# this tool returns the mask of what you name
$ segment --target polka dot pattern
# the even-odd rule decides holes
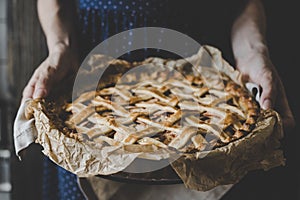
[[[57,175],[59,180],[58,186],[59,190],[59,198],[65,200],[84,200],[84,198],[79,188],[77,181],[77,177],[76,175],[69,172],[60,167],[58,167],[58,171]]]
[[[57,173],[57,168],[48,158],[44,157],[43,166],[43,176],[42,183],[43,181],[42,188],[42,199],[45,200],[58,200],[58,189],[57,184],[58,186],[58,180],[56,175]]]
[[[77,182],[77,176],[66,170],[54,164],[50,159],[45,157],[43,163],[43,172],[42,199],[45,200],[85,200],[84,196],[83,196]]]
[[[168,4],[170,0],[133,0],[129,1],[125,0],[78,0],[78,5],[80,17],[80,22],[82,33],[84,39],[90,41],[90,47],[95,46],[109,37],[120,32],[136,28],[153,26],[160,27],[165,27],[167,23]],[[115,53],[121,50],[126,50],[130,56],[130,51],[133,44],[134,37],[132,32],[130,31],[127,38],[123,38],[122,45],[120,45],[120,49],[115,49]],[[145,46],[147,43],[147,38],[145,34]],[[146,56],[146,51],[143,55]]]
[[[167,0],[160,0],[162,1],[154,0],[149,1],[145,0],[135,0],[129,1],[123,0],[119,1],[115,0],[79,0],[78,5],[79,3],[80,16],[81,22],[84,26],[83,31],[84,33],[88,31],[87,29],[92,28],[94,32],[98,30],[107,31],[107,26],[110,32],[102,34],[102,37],[95,39],[101,40],[105,40],[109,33],[117,32],[119,30],[125,30],[130,29],[136,27],[143,27],[151,25],[146,23],[146,19],[150,17],[152,23],[151,26],[156,24],[152,22],[157,22],[163,20],[162,13],[166,12],[167,8]],[[93,36],[96,37],[95,33]]]

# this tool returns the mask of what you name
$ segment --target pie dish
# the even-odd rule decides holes
[[[41,144],[44,148],[43,152],[55,162],[70,171],[80,176],[103,175],[113,174],[122,171],[137,159],[159,160],[170,159],[172,166],[187,187],[199,190],[207,190],[220,184],[227,184],[236,182],[250,170],[261,168],[265,169],[284,164],[284,159],[279,140],[283,137],[279,114],[272,110],[262,110],[252,93],[248,91],[241,80],[240,74],[223,59],[219,50],[210,46],[202,46],[197,54],[188,58],[175,60],[155,57],[148,58],[143,61],[130,63],[126,61],[117,59],[111,60],[106,64],[115,71],[104,78],[95,90],[83,92],[73,102],[66,99],[62,101],[45,99],[34,99],[26,111],[29,118],[35,117],[38,136],[36,142]],[[95,55],[90,59],[94,62],[103,59],[103,55]],[[204,62],[205,57],[210,57],[210,62]],[[85,77],[90,73],[83,73]]]

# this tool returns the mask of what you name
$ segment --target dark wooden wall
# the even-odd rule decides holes
[[[16,101],[20,100],[22,91],[28,80],[36,67],[40,64],[42,60],[46,57],[47,53],[44,36],[39,23],[37,14],[36,9],[36,0],[13,0],[10,2],[9,25],[9,39],[8,43],[9,49],[9,57],[8,59],[11,72],[10,75],[10,82],[13,89],[13,93],[16,98]]]
[[[47,53],[44,36],[39,23],[36,10],[36,0],[11,0],[9,3],[9,19],[8,52],[8,64],[10,72],[8,78],[11,92],[14,97],[14,102],[10,102],[15,106],[15,113],[20,101],[22,92],[22,90],[31,76],[34,70],[42,61],[47,55]],[[12,163],[12,182],[13,184],[12,199],[19,200],[41,199],[41,185],[40,183],[42,163],[41,161],[42,157],[41,149],[33,144],[26,158],[20,162],[13,152]]]

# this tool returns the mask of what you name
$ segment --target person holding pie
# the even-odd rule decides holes
[[[61,1],[55,0],[38,0],[38,16],[46,38],[48,50],[48,56],[36,69],[23,91],[23,100],[30,98],[43,98],[50,94],[52,89],[69,75],[76,72],[83,59],[97,44],[118,33],[127,30],[144,27],[160,27],[172,29],[186,34],[202,44],[211,44],[218,47],[223,52],[226,59],[241,72],[244,81],[256,83],[262,90],[259,105],[264,109],[272,108],[279,112],[283,120],[284,129],[288,130],[294,126],[294,118],[286,97],[285,90],[277,71],[270,58],[265,36],[266,26],[263,4],[260,0],[200,1],[191,1],[185,2],[165,0],[134,0],[130,1],[102,0],[80,0],[76,1],[68,0]],[[78,185],[76,176],[59,167],[53,165],[49,160],[45,159],[44,181],[45,185],[43,193],[43,199],[85,199]],[[144,49],[136,53],[129,53],[121,57],[131,61],[157,55],[164,55],[162,51],[158,50],[154,51]],[[219,199],[229,189],[215,191]],[[126,43],[130,46],[130,33]],[[190,195],[196,197],[197,192]],[[186,190],[179,189],[178,191],[186,192]],[[144,41],[147,42],[147,36]]]

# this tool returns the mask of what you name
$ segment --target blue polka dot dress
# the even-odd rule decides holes
[[[84,196],[81,191],[77,182],[77,176],[66,170],[56,165],[51,161],[47,158],[44,158],[43,174],[42,199],[45,200],[85,200]]]
[[[79,0],[78,6],[81,35],[83,43],[81,51],[83,56],[87,55],[91,49],[101,42],[113,35],[124,31],[142,27],[166,27],[167,21],[167,16],[169,15],[168,8],[169,0],[112,0],[99,1],[91,0]],[[130,46],[132,45],[132,41],[134,37],[132,31],[129,31],[128,35],[122,39],[126,40],[125,45],[120,46],[120,49],[116,49],[116,52],[120,50],[128,50],[127,56],[125,54],[126,59],[132,60],[136,59],[137,56],[134,57],[130,54]],[[138,55],[140,57],[147,57],[147,51],[144,51]],[[146,31],[145,33],[144,42],[147,43]]]
[[[178,0],[77,0],[78,4],[79,22],[79,27],[81,31],[81,52],[83,57],[87,55],[96,45],[108,38],[118,33],[135,28],[148,27],[158,27],[167,28],[178,31],[189,36],[201,44],[207,44],[214,45],[222,50],[226,53],[231,52],[230,38],[232,22],[242,9],[245,4],[248,0],[190,0],[186,1]],[[145,50],[136,56],[129,51],[134,35],[129,32],[127,39],[127,44],[119,48],[128,49],[128,54],[121,58],[131,61],[150,56],[158,56],[167,57],[171,54],[162,55],[166,52]],[[144,42],[147,43],[147,32],[145,32]],[[228,59],[232,59],[232,55],[227,54]]]
[[[226,1],[222,0],[191,0],[187,1],[177,0],[77,0],[77,8],[79,17],[80,39],[81,43],[80,52],[83,58],[98,44],[111,36],[126,30],[143,27],[159,27],[168,28],[179,31],[191,37],[201,43],[210,44],[217,46],[225,52],[230,52],[229,38],[231,23],[246,0],[230,0]],[[43,182],[43,200],[83,200],[84,196],[79,188],[76,175],[69,172],[51,162],[47,157],[44,161]],[[151,51],[144,49],[133,55],[128,49],[128,53],[123,57],[129,61],[143,59],[149,56],[162,56],[164,53],[166,57],[171,57],[169,53],[158,50]],[[134,35],[130,30],[128,36],[124,38],[127,42],[125,46],[119,48],[130,49]],[[145,32],[144,42],[147,43],[147,33]]]

